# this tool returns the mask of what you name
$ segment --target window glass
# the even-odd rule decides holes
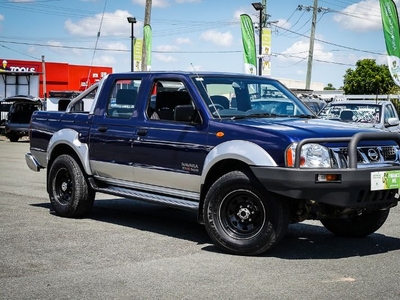
[[[129,118],[131,117],[136,104],[137,96],[140,86],[142,80],[134,80],[129,79],[125,80],[117,80],[114,85],[108,102],[107,109],[107,116],[114,118]]]
[[[251,117],[263,116],[288,117],[298,115],[311,115],[310,109],[306,106],[289,90],[278,81],[260,77],[232,76],[215,77],[211,76],[200,76],[192,78],[214,118]]]
[[[183,121],[189,122],[193,120],[194,112],[190,107],[194,107],[190,94],[187,91],[183,82],[179,80],[175,80],[167,79],[169,80],[158,79],[153,84],[152,91],[147,104],[147,118],[154,120]],[[177,116],[177,112],[176,108],[179,106],[181,107],[186,106],[187,110],[180,110],[181,113]],[[188,115],[184,116],[186,112]]]

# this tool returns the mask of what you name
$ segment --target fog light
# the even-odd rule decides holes
[[[319,174],[318,173],[316,182],[340,182],[341,180],[341,175],[339,174]]]

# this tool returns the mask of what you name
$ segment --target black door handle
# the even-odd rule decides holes
[[[99,126],[97,130],[100,132],[105,132],[109,129],[105,126]]]
[[[137,135],[142,136],[146,136],[147,134],[147,130],[145,129],[140,129],[137,131]]]

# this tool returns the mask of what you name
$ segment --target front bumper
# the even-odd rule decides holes
[[[267,190],[285,196],[295,199],[300,199],[313,200],[319,203],[327,204],[342,207],[356,208],[368,207],[376,205],[381,206],[399,201],[399,194],[398,189],[383,190],[371,191],[371,172],[384,171],[396,171],[400,170],[399,166],[374,168],[356,169],[307,169],[293,168],[271,167],[251,167],[254,174]],[[318,182],[318,175],[335,174],[341,179],[334,182]]]

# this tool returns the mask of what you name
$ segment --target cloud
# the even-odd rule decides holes
[[[37,52],[36,48],[34,46],[30,46],[27,51],[28,51],[28,53],[32,54],[36,54]]]
[[[4,20],[4,16],[2,15],[0,15],[0,21],[3,21]]]
[[[373,0],[365,0],[353,4],[346,7],[345,9],[334,15],[334,21],[338,23],[343,28],[353,31],[361,32],[380,29],[382,27],[381,23],[381,19],[379,1]]]
[[[188,38],[177,38],[176,40],[177,44],[191,44],[191,40]]]
[[[227,47],[232,45],[233,37],[230,31],[224,33],[216,31],[217,30],[209,30],[207,31],[202,33],[200,37],[202,40],[207,41],[219,46],[223,46]]]
[[[175,0],[175,2],[180,4],[189,3],[199,3],[202,1],[200,0]]]
[[[68,33],[74,36],[97,36],[99,29],[101,23],[102,25],[100,31],[101,31],[100,36],[121,36],[127,36],[130,32],[131,28],[127,21],[127,17],[132,15],[128,11],[124,10],[117,10],[112,13],[105,13],[103,18],[102,14],[97,14],[93,17],[87,17],[75,22],[69,19],[63,24]],[[142,23],[138,21],[134,26],[135,32],[140,32]]]
[[[116,42],[114,43],[107,43],[106,45],[102,45],[101,48],[107,49],[110,50],[114,50],[114,51],[118,50],[117,52],[128,50],[127,46],[124,44],[120,42]]]
[[[152,8],[161,8],[170,6],[170,4],[169,0],[152,0]],[[132,0],[133,5],[134,4],[138,4],[142,6],[145,6],[146,2],[146,0]]]
[[[309,42],[301,40],[296,42],[291,46],[282,52],[283,56],[286,60],[297,61],[303,59],[305,62],[308,58],[309,50]],[[330,61],[334,61],[334,56],[332,52],[326,51],[324,49],[323,44],[315,41],[314,46],[313,59],[315,60]],[[282,60],[282,55],[278,57]]]
[[[82,55],[82,51],[80,49],[72,48],[66,48],[62,43],[58,41],[51,40],[47,42],[47,45],[51,46],[50,48],[52,52],[57,53],[61,55],[70,55],[72,54],[76,56],[80,56]]]
[[[117,62],[116,61],[115,57],[107,55],[102,55],[100,56],[96,56],[93,61],[93,64],[95,65],[108,66],[113,65]]]
[[[279,31],[280,28],[281,29],[290,29],[292,27],[291,23],[284,19],[279,19],[277,20],[278,22],[274,25],[277,25]],[[272,26],[274,26],[273,24]]]
[[[153,53],[153,57],[157,60],[160,60],[158,61],[169,63],[178,61],[177,60],[177,59],[170,55],[166,55],[161,53]]]
[[[159,52],[171,52],[178,51],[179,49],[179,47],[174,45],[160,45],[156,47],[156,50]]]

